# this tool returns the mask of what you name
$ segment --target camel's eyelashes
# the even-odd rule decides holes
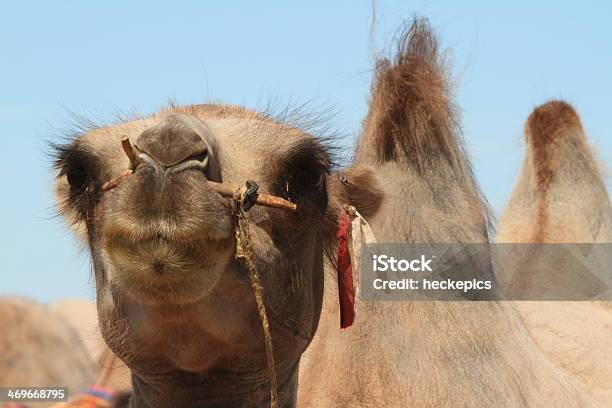
[[[94,168],[95,159],[88,154],[73,146],[60,146],[56,148],[56,166],[60,171],[58,176],[61,177],[65,176],[70,187],[71,196],[74,196],[85,191],[90,183]]]
[[[52,155],[55,161],[54,166],[59,171],[58,178],[65,178],[69,188],[62,193],[63,199],[61,203],[60,211],[70,217],[71,221],[76,222],[80,220],[96,203],[99,197],[98,193],[97,182],[98,160],[93,154],[77,144],[72,143],[64,145],[52,145]]]

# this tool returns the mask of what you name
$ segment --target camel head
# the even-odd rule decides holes
[[[247,212],[255,263],[261,277],[279,376],[296,369],[299,358],[316,330],[321,309],[325,253],[334,246],[342,204],[349,203],[372,213],[381,199],[375,177],[366,166],[334,172],[327,143],[301,130],[239,107],[214,105],[196,105],[180,108],[174,107],[146,118],[93,129],[56,148],[57,194],[61,212],[89,247],[93,264],[101,331],[110,348],[128,364],[136,376],[155,384],[230,373],[236,379],[246,372],[253,387],[268,381],[262,328],[246,268],[235,259],[234,224],[231,201],[210,187],[209,180],[239,187],[247,180],[256,180],[260,192],[276,195],[297,204],[296,212],[257,206]],[[132,166],[135,171],[111,191],[103,191],[101,185]],[[136,167],[122,151],[121,140],[128,136],[138,157]],[[228,384],[227,393],[239,382]]]

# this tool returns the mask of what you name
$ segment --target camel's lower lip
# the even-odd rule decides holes
[[[104,240],[103,252],[110,278],[113,284],[139,301],[150,304],[164,303],[186,303],[198,301],[207,295],[216,286],[231,255],[230,246],[226,243],[204,241],[176,242],[158,237],[136,241],[114,236]]]

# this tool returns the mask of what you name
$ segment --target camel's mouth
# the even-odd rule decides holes
[[[153,304],[181,304],[199,301],[213,290],[232,256],[233,240],[230,201],[209,187],[207,177],[200,169],[190,168],[170,171],[161,169],[158,164],[145,164],[138,166],[134,173],[114,190],[108,192],[98,210],[101,239],[99,243],[109,278],[113,285],[142,303]]]
[[[204,298],[213,290],[226,269],[232,253],[230,242],[201,240],[189,241],[173,241],[159,236],[142,240],[134,240],[119,236],[106,236],[102,245],[104,257],[110,280],[116,288],[125,292],[139,302],[147,304],[183,304],[196,302]]]

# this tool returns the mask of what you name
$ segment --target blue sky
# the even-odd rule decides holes
[[[513,1],[509,2],[467,1],[376,1],[377,25],[370,42],[371,1],[313,1],[304,2],[255,2],[249,1],[193,2],[13,2],[3,5],[0,15],[0,133],[3,144],[0,252],[0,294],[22,294],[46,301],[67,297],[92,297],[87,256],[77,247],[66,228],[53,215],[52,177],[45,153],[45,140],[56,138],[71,122],[67,110],[103,120],[133,108],[148,113],[171,98],[180,103],[200,102],[209,99],[261,108],[272,98],[283,104],[311,102],[312,110],[336,110],[333,125],[345,135],[344,144],[349,150],[366,109],[374,50],[386,48],[401,23],[415,14],[428,17],[439,33],[444,46],[451,49],[457,81],[456,98],[462,110],[465,135],[478,179],[495,210],[500,211],[510,192],[523,157],[522,126],[531,109],[550,98],[565,98],[577,107],[600,160],[607,165],[612,159],[612,2]]]

